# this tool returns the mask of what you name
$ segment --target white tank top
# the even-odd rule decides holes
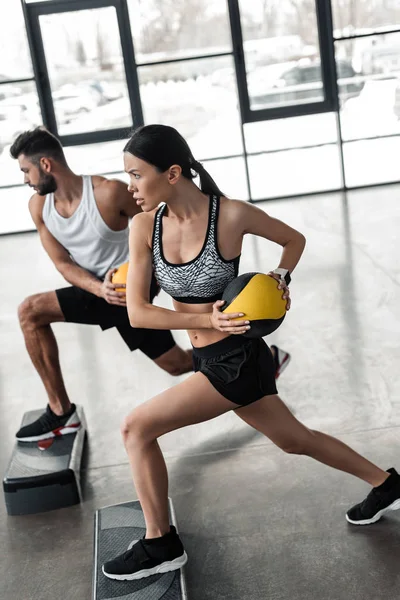
[[[53,193],[47,195],[44,203],[42,216],[45,224],[49,231],[68,252],[73,261],[99,278],[103,278],[109,269],[116,267],[128,261],[129,253],[128,241],[129,235],[129,227],[119,231],[112,231],[104,221],[97,206],[93,191],[91,176],[84,175],[83,180],[83,191],[81,201],[74,213],[68,218],[62,216],[56,211]]]

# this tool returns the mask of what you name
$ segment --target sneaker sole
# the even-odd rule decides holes
[[[400,498],[388,506],[377,513],[371,519],[367,519],[358,521],[351,520],[346,513],[346,520],[350,523],[356,525],[365,525],[372,524],[378,521],[382,517],[384,513],[388,511],[392,511],[400,509]]]
[[[64,426],[42,435],[36,436],[25,437],[21,438],[17,437],[17,441],[22,442],[33,442],[40,441],[74,433],[76,433],[80,429],[81,425],[80,423],[78,424],[74,424],[64,427]]]
[[[282,361],[279,366],[278,370],[276,372],[275,379],[278,379],[279,377],[289,364],[291,359],[291,357],[289,353],[286,353]]]
[[[108,578],[116,580],[137,580],[148,577],[153,575],[165,573],[172,571],[177,570],[183,567],[187,563],[188,557],[185,551],[184,554],[177,558],[172,561],[165,562],[151,569],[147,569],[130,574],[124,574],[120,575],[107,573],[104,568],[104,564],[102,567],[102,571],[104,575]]]

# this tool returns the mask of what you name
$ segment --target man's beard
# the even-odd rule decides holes
[[[55,192],[57,188],[56,179],[50,174],[45,174],[40,168],[40,177],[38,185],[36,186],[38,194],[42,196]]]

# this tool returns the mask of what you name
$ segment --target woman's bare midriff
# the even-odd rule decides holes
[[[229,336],[229,334],[225,334],[215,329],[201,329],[197,330],[187,330],[191,342],[194,347],[203,347],[214,343]],[[213,303],[199,304],[193,304],[181,303],[173,300],[173,304],[176,311],[180,312],[196,314],[205,313],[211,314],[213,310]]]

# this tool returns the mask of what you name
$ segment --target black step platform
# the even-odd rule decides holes
[[[12,454],[3,482],[6,509],[9,515],[17,515],[32,514],[69,506],[81,502],[80,469],[86,431],[86,423],[82,407],[76,407],[81,423],[81,427],[76,433],[57,437],[50,441],[48,448],[43,448],[44,444],[36,442],[16,442]],[[22,427],[34,421],[43,413],[43,409],[25,413],[22,422]]]
[[[132,581],[126,580],[121,581],[109,579],[103,575],[101,567],[104,563],[127,550],[132,541],[142,538],[145,533],[145,522],[139,501],[132,502],[105,507],[96,512],[95,517],[94,559],[93,580],[93,600],[187,600],[186,588],[183,569]],[[176,526],[176,518],[171,500],[169,500],[170,516],[170,522]]]

